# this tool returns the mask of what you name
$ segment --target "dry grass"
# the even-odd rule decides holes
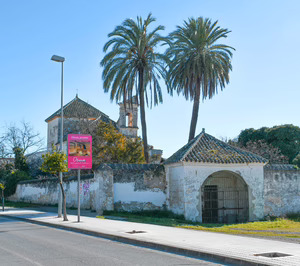
[[[198,225],[182,225],[177,227],[189,229],[206,231],[213,232],[225,233],[230,234],[247,235],[266,236],[272,237],[291,238],[300,238],[300,222],[295,221],[288,219],[279,218],[272,221],[254,222],[247,223],[243,224],[225,225],[216,227],[209,227]]]
[[[182,228],[188,229],[222,233],[238,235],[248,235],[265,237],[287,239],[295,238],[300,240],[300,214],[291,214],[286,217],[288,218],[275,218],[270,221],[263,221],[229,225],[219,224],[204,224],[187,221],[181,216],[177,216],[170,213],[158,212],[156,213],[150,212],[132,213],[124,212],[108,212],[104,215],[108,215],[126,218],[127,221],[132,222],[152,224]]]

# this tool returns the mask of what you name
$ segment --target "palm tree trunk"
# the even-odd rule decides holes
[[[62,190],[63,202],[63,221],[68,221],[66,209],[66,199],[65,192],[63,186],[63,185],[60,181],[59,185],[60,183],[61,192]]]
[[[148,162],[149,164],[148,144],[147,139],[146,117],[145,116],[145,108],[144,89],[144,79],[143,70],[140,70],[139,73],[139,85],[140,103],[140,112],[141,118],[142,134],[144,150],[144,156],[147,164]]]
[[[188,141],[192,140],[195,136],[196,127],[198,118],[199,107],[200,99],[200,86],[197,86],[195,93],[194,101],[193,106],[192,117],[190,126],[189,139]]]

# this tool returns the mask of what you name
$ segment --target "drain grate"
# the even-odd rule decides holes
[[[140,231],[132,230],[134,231],[127,232],[125,233],[131,234],[144,233],[146,233],[146,231]]]
[[[271,258],[284,257],[288,256],[292,256],[293,255],[287,254],[276,252],[271,252],[269,253],[264,253],[258,254],[254,254],[254,256],[261,256]]]

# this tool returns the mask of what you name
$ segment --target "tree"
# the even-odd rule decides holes
[[[6,148],[3,139],[2,141],[0,137],[0,158],[4,158],[8,157],[7,150]]]
[[[111,90],[111,100],[122,101],[131,101],[134,94],[134,87],[140,106],[140,111],[142,130],[142,136],[144,148],[144,155],[147,163],[149,162],[147,132],[145,110],[145,104],[151,108],[153,103],[156,105],[162,102],[162,95],[159,80],[165,73],[165,56],[156,51],[158,45],[167,42],[167,39],[159,35],[159,31],[164,30],[164,27],[160,25],[153,30],[149,30],[150,24],[156,21],[150,13],[145,20],[138,16],[136,22],[132,19],[126,19],[121,25],[116,27],[117,28],[107,36],[111,39],[105,44],[103,49],[106,54],[100,64],[104,67],[102,76],[104,81],[104,92]]]
[[[28,163],[27,165],[26,159],[24,155],[24,151],[20,148],[19,147],[15,147],[13,151],[14,151],[14,155],[15,159],[14,161],[15,169],[26,172],[28,175],[29,170]]]
[[[249,141],[247,142],[245,147],[244,148],[249,151],[261,156],[268,160],[272,164],[284,164],[288,163],[288,158],[282,154],[279,148],[275,147],[263,140],[260,140],[256,141]]]
[[[63,219],[64,221],[68,221],[67,217],[66,206],[66,197],[62,181],[60,181],[59,176],[59,172],[68,172],[67,162],[67,158],[65,154],[62,152],[56,150],[55,146],[53,146],[52,151],[52,153],[49,153],[42,155],[44,161],[41,167],[41,171],[49,173],[57,177],[62,192],[63,200],[63,206],[64,212]]]
[[[292,163],[298,167],[300,168],[300,153],[293,159]]]
[[[252,141],[264,140],[266,143],[270,144],[274,147],[279,149],[283,155],[285,155],[288,159],[289,163],[292,163],[294,159],[300,151],[300,128],[296,126],[289,124],[284,125],[269,127],[263,127],[255,130],[253,128],[242,130],[238,137],[238,142],[243,146],[245,146],[247,142]]]
[[[47,174],[41,171],[41,167],[43,162],[43,159],[41,155],[39,154],[35,154],[37,155],[33,155],[27,158],[26,162],[28,166],[29,170],[29,174],[33,179],[36,178],[42,178],[46,176]]]
[[[6,198],[7,197],[12,195],[15,193],[18,182],[30,179],[30,177],[28,173],[28,167],[23,153],[21,149],[17,148],[16,148],[14,152],[15,152],[15,158],[14,163],[10,163],[10,161],[9,160],[3,159],[0,165],[0,180],[6,187],[4,194]]]
[[[100,163],[144,163],[145,159],[143,153],[143,142],[138,138],[131,139],[126,137],[120,133],[117,129],[116,125],[111,123],[107,123],[101,120],[93,121],[88,121],[87,119],[79,118],[81,119],[73,120],[68,122],[68,129],[70,133],[74,133],[88,134],[92,136],[93,140],[92,144],[93,158],[93,168],[98,167]]]
[[[242,146],[246,146],[246,144],[250,141],[265,140],[266,142],[267,138],[267,132],[266,132],[268,128],[267,127],[263,127],[261,128],[256,130],[253,128],[242,130],[238,137],[238,141]]]
[[[4,192],[6,198],[12,195],[16,192],[17,185],[20,181],[29,180],[30,178],[30,176],[25,172],[20,170],[14,169],[10,170],[9,169],[2,171],[3,177],[5,184],[6,188]]]
[[[4,195],[5,185],[2,183],[0,183],[1,194],[2,200],[2,211],[4,211]]]
[[[173,91],[177,91],[178,94],[182,93],[188,101],[188,99],[193,100],[193,109],[190,127],[189,137],[189,141],[194,138],[198,118],[199,104],[201,95],[203,100],[207,98],[211,99],[218,91],[218,87],[222,90],[229,81],[229,73],[232,69],[231,60],[233,47],[218,43],[219,39],[226,38],[230,31],[217,26],[218,21],[214,22],[207,18],[198,17],[197,19],[191,18],[184,22],[183,26],[177,26],[177,29],[168,36],[172,41],[172,43],[165,53],[169,59],[167,77],[168,91],[173,96]]]
[[[1,144],[1,148],[5,149],[7,155],[12,155],[14,152],[14,148],[21,148],[24,154],[31,152],[35,153],[39,151],[43,148],[44,142],[39,133],[34,131],[34,130],[30,123],[22,121],[19,126],[12,124],[6,128],[4,133],[0,139]]]
[[[97,129],[93,137],[93,163],[96,167],[101,163],[144,163],[145,161],[143,153],[143,147],[141,139],[133,139],[127,138],[116,130],[114,126],[101,121],[98,125]]]

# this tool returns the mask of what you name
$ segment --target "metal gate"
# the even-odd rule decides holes
[[[202,219],[203,223],[224,223],[228,224],[235,223],[247,222],[249,218],[248,189],[240,190],[232,189],[220,190],[217,185],[205,185],[202,190]]]

